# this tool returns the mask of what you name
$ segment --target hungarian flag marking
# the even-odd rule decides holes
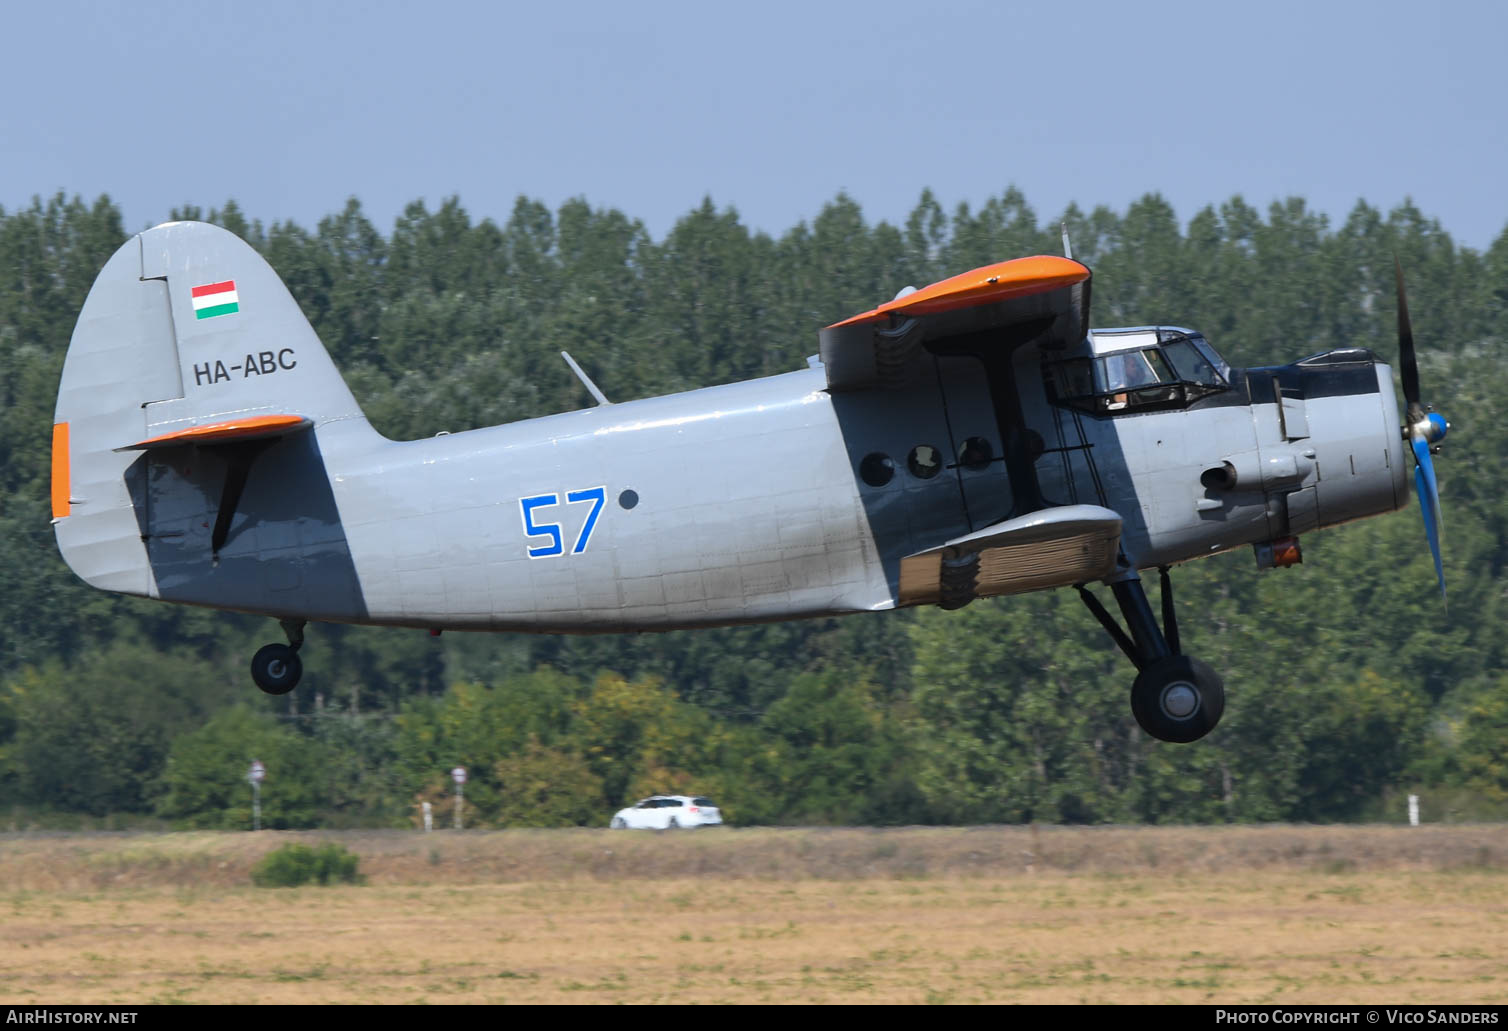
[[[234,279],[221,282],[193,287],[191,291],[191,299],[196,318],[200,320],[239,312],[238,296]]]

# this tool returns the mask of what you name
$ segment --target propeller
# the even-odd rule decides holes
[[[1415,489],[1420,501],[1426,534],[1432,554],[1442,597],[1446,595],[1440,544],[1441,518],[1438,485],[1432,458],[1433,447],[1445,438],[1450,426],[1443,416],[1421,404],[1417,363],[1401,265],[1395,255],[1400,368],[1403,392],[1407,407],[1403,431],[1410,444],[1415,460]]]

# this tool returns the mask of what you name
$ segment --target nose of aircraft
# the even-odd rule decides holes
[[[1428,409],[1421,401],[1416,357],[1401,265],[1395,255],[1400,371],[1407,410],[1403,430],[1415,458],[1415,483],[1442,598],[1446,597],[1441,550],[1441,515],[1437,480],[1432,455],[1449,430],[1449,423],[1443,416]]]

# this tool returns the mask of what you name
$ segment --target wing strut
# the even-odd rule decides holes
[[[1083,584],[1077,586],[1078,593],[1085,605],[1100,623],[1107,633],[1129,659],[1140,668],[1140,664],[1134,644],[1111,615],[1100,602]]]
[[[1020,516],[1048,507],[1042,493],[1036,469],[1038,454],[1034,452],[1032,435],[1024,419],[1012,353],[1002,355],[997,353],[978,355],[984,366],[998,429],[1004,442],[1005,462],[1012,495],[1012,515]]]
[[[964,355],[976,358],[982,366],[1004,452],[1004,460],[1011,488],[1012,506],[1008,517],[1020,517],[1049,507],[1042,493],[1035,465],[1041,453],[1040,439],[1030,432],[1025,420],[1014,365],[1014,356],[1017,349],[1041,337],[1052,325],[1052,318],[1040,318],[993,330],[969,334],[944,341],[930,348],[935,353],[945,355]]]
[[[1159,567],[1163,628],[1159,628],[1138,576],[1134,570],[1127,569],[1108,582],[1130,630],[1129,635],[1092,593],[1082,584],[1076,586],[1081,599],[1112,639],[1140,671],[1162,659],[1182,654],[1170,579],[1167,566]]]

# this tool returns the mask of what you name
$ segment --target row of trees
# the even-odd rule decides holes
[[[1070,592],[930,610],[725,630],[589,638],[417,633],[340,627],[311,628],[306,684],[291,700],[265,701],[246,684],[245,659],[275,632],[266,621],[118,598],[79,585],[58,559],[47,520],[51,407],[71,327],[97,269],[127,235],[114,204],[56,197],[0,217],[0,669],[0,797],[34,810],[155,814],[196,824],[235,818],[253,752],[277,772],[282,821],[405,822],[457,761],[477,774],[467,793],[485,822],[596,822],[633,795],[682,788],[716,795],[738,820],[861,821],[1334,819],[1378,814],[1390,793],[1421,785],[1478,815],[1508,804],[1508,669],[1498,633],[1508,511],[1501,487],[1508,432],[1495,410],[1508,385],[1501,328],[1508,313],[1508,231],[1485,254],[1457,247],[1440,227],[1407,203],[1385,214],[1362,203],[1337,227],[1296,199],[1259,212],[1235,198],[1182,224],[1155,194],[1121,212],[1067,210],[1075,252],[1095,269],[1095,323],[1198,325],[1235,363],[1256,366],[1355,343],[1393,354],[1392,254],[1406,267],[1426,393],[1454,423],[1442,467],[1451,609],[1441,607],[1418,519],[1403,514],[1318,535],[1300,568],[1260,576],[1242,554],[1193,563],[1176,574],[1186,645],[1227,674],[1226,722],[1196,747],[1162,746],[1139,734],[1126,706],[1127,668]],[[557,355],[568,349],[615,399],[666,392],[798,368],[821,326],[922,283],[996,259],[1057,249],[1057,231],[1012,190],[978,208],[945,209],[927,192],[903,225],[870,224],[845,196],[780,237],[751,233],[734,212],[703,202],[657,242],[627,215],[573,200],[554,212],[522,198],[505,224],[472,220],[456,199],[433,211],[413,204],[384,236],[353,201],[314,228],[250,222],[235,205],[171,214],[215,220],[252,241],[283,276],[378,428],[394,438],[457,430],[577,407],[586,397]]]

